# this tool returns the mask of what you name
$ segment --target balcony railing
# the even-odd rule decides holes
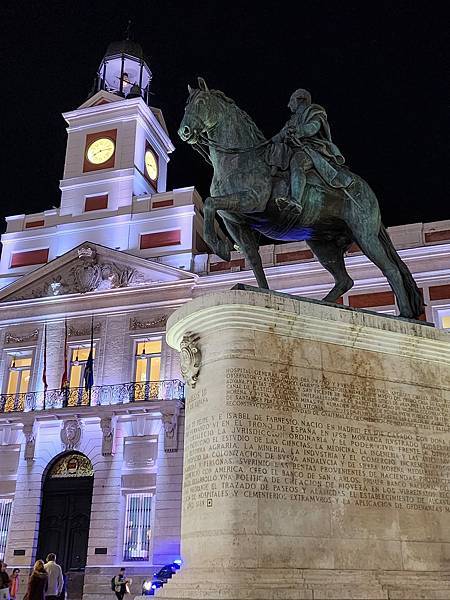
[[[0,413],[11,412],[29,412],[70,407],[114,405],[144,401],[184,400],[184,383],[179,380],[165,380],[161,381],[134,382],[100,386],[93,386],[89,392],[82,387],[68,388],[62,391],[57,389],[14,394],[0,394]]]

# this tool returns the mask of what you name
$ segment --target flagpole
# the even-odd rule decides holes
[[[61,390],[64,394],[63,401],[63,407],[66,407],[68,404],[68,398],[69,388],[68,390],[69,385],[67,367],[67,357],[68,335],[67,318],[65,318],[65,328],[64,351],[64,369],[61,382]]]
[[[89,401],[89,407],[91,404],[92,393],[93,379],[93,347],[94,325],[94,317],[92,314],[91,319],[91,334],[90,347],[91,369],[92,370],[91,379],[89,387],[88,397]]]
[[[43,369],[43,373],[42,378],[44,389],[44,411],[46,407],[46,396],[48,387],[47,376],[47,323],[44,323],[44,346]]]

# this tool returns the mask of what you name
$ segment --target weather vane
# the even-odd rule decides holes
[[[131,34],[132,20],[130,19],[129,18],[125,33],[126,40],[130,40],[131,38]]]

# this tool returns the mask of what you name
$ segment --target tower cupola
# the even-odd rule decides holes
[[[125,98],[130,97],[132,98],[141,97],[148,103],[149,92],[152,74],[145,57],[141,46],[137,43],[129,39],[111,43],[108,47],[99,67],[94,87],[94,93],[103,90],[113,93]]]

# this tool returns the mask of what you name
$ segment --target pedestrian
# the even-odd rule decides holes
[[[7,564],[0,560],[0,600],[9,600],[10,598],[9,589],[10,579],[8,574],[6,570]]]
[[[45,565],[45,570],[48,576],[48,588],[46,594],[46,600],[58,600],[64,586],[64,581],[61,567],[56,562],[56,555],[53,553],[49,553],[47,557]]]
[[[123,600],[125,594],[130,593],[129,586],[133,580],[127,578],[125,574],[125,568],[123,567],[119,570],[119,574],[113,578],[113,582],[115,594],[118,600]]]
[[[19,589],[19,577],[20,569],[16,568],[14,568],[10,579],[9,588],[10,596],[10,600],[16,600],[18,595]]]
[[[66,600],[66,593],[67,579],[66,575],[63,574],[63,587],[60,594],[58,598],[58,600]]]
[[[48,581],[48,576],[45,570],[45,566],[43,560],[37,560],[34,566],[33,572],[29,578],[28,582],[27,591],[25,595],[23,600],[45,600],[45,594],[47,589]]]

